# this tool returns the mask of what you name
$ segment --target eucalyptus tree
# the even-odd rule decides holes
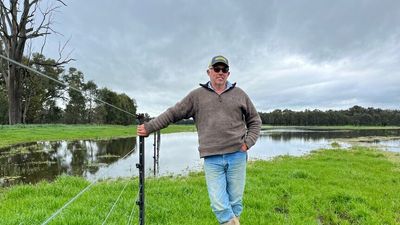
[[[94,99],[97,95],[98,90],[97,89],[97,85],[93,82],[95,81],[90,80],[90,81],[83,85],[83,89],[86,100],[87,116],[87,121],[89,124],[94,122],[93,121],[94,112],[95,104]]]
[[[59,107],[55,104],[57,100],[63,98],[63,94],[65,89],[63,85],[52,80],[43,78],[29,72],[24,74],[23,85],[23,93],[22,97],[23,105],[23,123],[47,123],[58,122],[58,118],[55,122],[45,117],[57,118],[60,115],[49,115],[59,111]],[[26,63],[36,70],[45,74],[55,80],[61,81],[61,76],[64,71],[63,66],[53,66],[57,63],[54,59],[46,58],[43,54],[36,53],[31,57],[33,58]]]
[[[63,1],[57,0],[50,1],[52,4],[48,4],[49,1],[36,0],[1,0],[0,3],[0,48],[6,56],[20,63],[23,63],[24,54],[27,49],[27,42],[40,37],[45,37],[49,34],[54,33],[52,26],[54,12],[59,8],[65,5]],[[23,74],[26,73],[23,69],[9,62],[8,66],[4,67],[1,73],[5,81],[8,96],[9,116],[9,124],[22,123],[23,103]],[[71,60],[60,60],[58,64],[66,63]]]
[[[131,98],[127,95],[123,93],[118,95],[118,101],[117,103],[118,107],[119,107],[135,115],[137,110],[137,108],[136,101],[132,98]],[[134,124],[136,122],[134,117],[133,116],[123,112],[119,111],[117,115],[118,115],[118,118],[116,122],[117,124],[128,125]]]
[[[86,100],[82,93],[71,88],[74,88],[79,90],[83,90],[84,86],[84,77],[83,73],[75,68],[69,68],[68,74],[64,76],[64,80],[71,87],[67,89],[68,97],[68,102],[66,106],[64,119],[66,123],[71,123],[75,124],[80,123],[84,123],[86,120]]]
[[[8,105],[6,93],[5,88],[5,84],[4,80],[0,75],[0,124],[7,124],[8,122]]]
[[[115,108],[100,102],[96,101],[97,105],[95,109],[96,115],[96,123],[116,124],[120,124],[125,125],[134,124],[136,119],[132,116]],[[135,115],[137,108],[136,101],[125,94],[119,94],[113,91],[106,88],[98,89],[97,97],[102,100],[115,106],[131,113]]]

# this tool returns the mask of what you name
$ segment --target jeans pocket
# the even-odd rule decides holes
[[[238,152],[242,153],[240,154],[245,154],[246,156],[246,161],[248,161],[248,150],[244,150],[240,149]]]

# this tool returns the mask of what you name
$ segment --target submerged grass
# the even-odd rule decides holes
[[[71,140],[94,139],[108,139],[124,137],[132,137],[136,136],[136,126],[105,125],[75,125],[53,124],[45,124],[41,125],[18,125],[12,126],[4,125],[0,126],[0,148],[15,144],[39,141]],[[195,131],[195,127],[192,125],[170,125],[170,126],[162,130],[162,133],[167,133],[182,132]]]
[[[315,151],[309,155],[301,157],[282,156],[270,161],[255,161],[249,163],[244,203],[245,209],[241,217],[241,225],[266,224],[400,224],[400,155],[361,147],[355,147],[349,150],[339,149]],[[203,173],[192,173],[187,177],[167,177],[146,179],[146,224],[173,224],[198,225],[217,224],[209,206],[209,202]],[[61,176],[53,183],[42,182],[36,185],[22,185],[0,190],[0,224],[39,224],[90,183],[81,178]],[[129,182],[128,187],[106,224],[126,224],[133,206],[133,224],[137,224],[138,216],[137,208],[134,204],[138,189],[137,179],[132,180],[116,180],[99,182],[55,218],[50,224],[101,224],[125,184]]]
[[[304,129],[307,130],[399,130],[400,126],[357,126],[353,125],[333,126],[278,126],[264,125],[263,124],[262,129],[267,129],[286,128]]]

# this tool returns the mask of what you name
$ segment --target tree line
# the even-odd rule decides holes
[[[291,126],[295,125],[300,126],[329,125],[353,125],[357,126],[361,125],[380,126],[400,126],[400,110],[394,110],[375,108],[371,107],[365,108],[356,105],[346,110],[332,110],[322,111],[317,109],[301,111],[293,111],[288,109],[282,110],[278,109],[268,113],[264,112],[259,112],[263,124],[278,125],[286,125]]]
[[[137,107],[135,100],[124,93],[120,94],[106,88],[98,88],[97,84],[93,81],[85,81],[83,73],[77,69],[72,67],[66,71],[62,65],[58,65],[54,59],[46,58],[43,54],[35,53],[31,59],[24,58],[23,63],[38,71],[43,73],[54,79],[63,82],[70,87],[65,86],[46,78],[40,77],[33,73],[22,68],[19,68],[19,73],[23,77],[21,85],[21,122],[27,124],[55,123],[78,124],[84,123],[109,124],[121,124],[126,125],[136,123],[136,118],[130,115],[98,101],[94,99],[96,98],[123,109],[135,115]],[[9,124],[9,113],[7,93],[4,78],[0,76],[0,124]],[[76,88],[83,91],[79,92],[68,87]]]
[[[94,81],[85,81],[83,73],[77,69],[72,67],[65,71],[61,65],[55,66],[55,61],[40,54],[36,53],[29,62],[26,58],[25,64],[55,79],[65,83],[69,86],[82,90],[82,93],[45,78],[40,77],[25,70],[21,72],[24,77],[22,87],[22,122],[29,124],[56,123],[75,124],[118,124],[127,125],[136,123],[136,118],[109,106],[95,100],[97,98],[114,105],[136,115],[137,106],[135,100],[123,93],[119,94],[106,88],[98,88]],[[341,125],[400,126],[400,110],[394,110],[375,108],[371,107],[365,108],[357,105],[345,110],[332,110],[322,111],[317,109],[300,111],[294,111],[287,109],[282,110],[278,109],[271,112],[259,112],[263,124],[275,125],[300,126],[331,125]],[[0,124],[8,124],[8,99],[4,80],[0,75]],[[177,124],[193,124],[194,120],[182,120]],[[151,118],[147,113],[143,115],[148,119]],[[60,104],[66,106],[61,109]]]
[[[136,115],[137,106],[135,100],[124,93],[120,94],[106,88],[99,88],[95,82],[90,80],[85,82],[84,75],[81,71],[72,67],[66,70],[53,59],[47,58],[43,54],[35,53],[30,59],[24,58],[23,63],[42,73],[82,91],[79,92],[46,78],[40,77],[20,67],[19,73],[23,76],[21,88],[22,107],[22,123],[27,124],[59,123],[72,124],[116,124],[127,125],[136,123],[136,118],[98,101],[94,98],[100,99]],[[300,126],[327,125],[345,125],[400,126],[400,110],[392,110],[369,107],[365,108],[356,105],[346,110],[332,110],[322,111],[317,109],[300,111],[294,111],[287,109],[282,110],[278,109],[271,112],[259,112],[263,124],[275,125]],[[4,78],[0,75],[0,124],[9,124],[9,114],[7,92]],[[192,120],[179,121],[178,124],[194,124]],[[144,114],[145,118],[150,119],[149,114]]]

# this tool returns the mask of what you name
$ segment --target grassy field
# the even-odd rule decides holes
[[[37,141],[71,140],[92,139],[107,139],[123,137],[131,137],[136,136],[136,126],[101,125],[70,125],[56,124],[52,125],[46,124],[48,125],[28,125],[6,126],[0,126],[0,147],[8,146],[13,144]],[[195,127],[192,125],[170,125],[170,126],[162,130],[162,133],[167,133],[191,131],[195,131]]]
[[[271,161],[255,161],[249,163],[244,203],[245,209],[241,217],[241,225],[314,224],[400,224],[400,154],[358,147],[348,150],[339,149],[314,151],[311,155],[300,157],[278,157]],[[210,208],[203,173],[194,173],[187,177],[150,179],[146,180],[146,224],[197,225],[217,224]],[[36,185],[23,185],[0,190],[0,224],[38,224],[42,222],[89,183],[80,178],[62,176],[53,183],[40,183]],[[126,183],[127,187],[106,224],[127,224],[132,207],[134,207],[133,224],[137,224],[137,208],[134,204],[138,188],[136,179],[130,180],[104,181],[96,184],[61,213],[49,224],[101,224]]]

